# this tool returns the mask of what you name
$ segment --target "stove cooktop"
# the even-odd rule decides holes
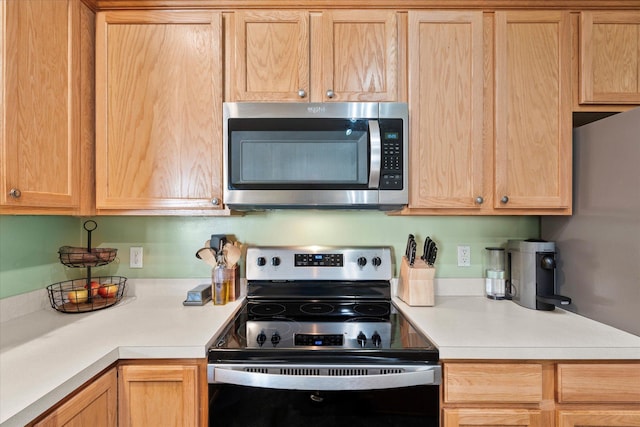
[[[331,360],[352,363],[375,359],[382,360],[386,358],[434,362],[438,360],[438,349],[426,338],[390,303],[388,315],[381,317],[354,318],[346,321],[317,321],[301,320],[283,316],[255,316],[250,313],[249,304],[245,304],[226,328],[215,340],[209,352],[209,361],[253,360],[306,360],[321,359],[331,355]]]

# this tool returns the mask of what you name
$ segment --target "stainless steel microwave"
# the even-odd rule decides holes
[[[361,209],[398,210],[408,203],[408,109],[405,103],[346,102],[342,103],[225,103],[223,107],[224,157],[224,198],[226,206],[235,210],[302,208]]]

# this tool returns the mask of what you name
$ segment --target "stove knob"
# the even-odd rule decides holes
[[[380,257],[375,256],[375,257],[372,258],[372,262],[373,266],[378,267],[380,266],[382,262]]]
[[[367,261],[365,257],[359,257],[357,260],[357,265],[360,267],[364,267],[367,263]]]
[[[265,266],[266,264],[266,259],[263,257],[258,257],[257,260],[257,265],[260,266]]]
[[[276,256],[271,259],[271,262],[272,266],[279,266],[281,262],[280,258]]]
[[[371,337],[373,345],[377,348],[380,347],[381,343],[381,337],[378,333],[377,330]]]
[[[360,332],[357,337],[357,344],[364,348],[366,344],[367,340],[366,336],[362,333],[364,332]]]
[[[264,332],[260,332],[258,335],[256,340],[260,347],[263,345],[267,338]]]
[[[271,338],[271,342],[274,347],[278,345],[281,339],[280,334],[279,336],[278,332],[274,332]]]

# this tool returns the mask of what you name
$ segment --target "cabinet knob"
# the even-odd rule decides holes
[[[504,204],[508,203],[509,199],[509,197],[505,195],[505,196],[502,197],[500,201]]]
[[[475,200],[476,204],[480,204],[479,205],[484,203],[484,200],[482,196],[477,196]]]
[[[212,205],[217,206],[221,205],[220,204],[220,199],[216,197],[212,198],[211,201]]]
[[[329,89],[330,90],[327,90],[326,94],[327,98],[334,98],[335,94],[333,90]]]
[[[306,96],[306,91],[304,89],[300,89],[298,92],[298,96],[301,98],[305,98]]]
[[[20,190],[16,188],[12,188],[9,192],[9,196],[16,199],[21,197],[21,192]]]

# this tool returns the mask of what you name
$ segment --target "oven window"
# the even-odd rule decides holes
[[[275,119],[271,120],[257,119],[230,119],[229,124],[229,182],[233,188],[278,189],[315,188],[323,189],[340,188],[347,185],[351,188],[367,187],[369,170],[368,120],[322,119]]]
[[[209,386],[210,399],[209,412],[209,427],[216,427],[399,427],[439,427],[439,407],[438,386],[419,386],[385,390],[319,392],[280,390],[216,384]]]

